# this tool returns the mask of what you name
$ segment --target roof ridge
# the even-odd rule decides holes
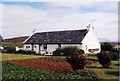
[[[88,29],[82,29],[80,30],[66,30],[54,31],[49,31],[37,32],[35,33],[49,33],[56,32],[60,32],[73,31],[83,31]]]

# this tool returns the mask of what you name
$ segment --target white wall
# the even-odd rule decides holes
[[[82,41],[83,45],[83,50],[84,48],[85,53],[89,53],[88,49],[97,49],[98,47],[99,51],[97,52],[100,52],[101,48],[100,50],[100,46],[99,42],[95,36],[93,32],[93,30],[92,30],[88,31],[88,32],[85,37]]]
[[[80,44],[61,44],[61,47],[72,46],[77,46],[78,48],[82,48],[82,45]]]
[[[39,44],[34,44],[33,47],[34,47],[33,50],[37,52],[35,53],[39,53]]]
[[[30,44],[24,44],[23,47],[24,50],[32,50],[32,45]],[[27,48],[28,45],[30,48]]]
[[[54,51],[59,47],[58,44],[47,44],[47,50],[43,49],[43,45],[40,46],[40,53],[42,54],[46,54],[47,51],[49,56],[50,55],[54,52],[52,51]],[[68,46],[77,46],[78,48],[82,48],[82,45],[80,44],[61,44],[61,48]],[[30,44],[24,44],[23,49],[26,50],[32,50],[32,45]],[[33,50],[37,52],[35,53],[39,53],[39,44],[34,44],[33,47],[34,47]],[[26,46],[29,46],[31,48],[26,48]]]
[[[58,44],[47,44],[47,52],[49,53],[53,53],[53,51],[54,51],[59,47]],[[61,44],[61,48],[68,46],[77,46],[79,48],[83,47],[79,44]]]
[[[47,44],[47,50],[50,55],[51,52],[52,54],[54,50],[55,51],[58,47],[58,44]]]

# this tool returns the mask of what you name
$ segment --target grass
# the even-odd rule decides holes
[[[117,61],[112,61],[110,67],[111,68],[103,68],[99,63],[99,62],[92,64],[87,67],[87,69],[91,70],[97,73],[98,77],[101,79],[116,79],[116,81],[118,81],[119,77],[119,60],[115,60]],[[97,57],[95,56],[86,56],[86,58],[94,60],[97,60]]]
[[[39,58],[50,57],[48,56],[44,56],[32,55],[19,54],[7,54],[3,53],[5,54],[0,54],[0,57],[2,57],[0,60],[4,61],[7,60],[15,60],[24,59],[28,59]]]
[[[87,59],[97,60],[96,56],[94,55],[90,55],[92,56],[86,56]]]
[[[119,76],[119,65],[118,61],[112,61],[111,66],[108,68],[103,68],[98,62],[94,64],[88,66],[87,68],[97,73],[98,77],[101,79],[114,79],[118,80]]]
[[[0,54],[0,60],[4,61],[7,60],[14,60],[27,59],[40,58],[65,58],[65,56],[47,56],[35,55],[31,55],[27,54],[29,55],[25,54],[14,54],[2,53],[4,54]]]

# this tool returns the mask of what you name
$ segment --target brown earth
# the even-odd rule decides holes
[[[8,61],[14,64],[20,65],[33,67],[34,68],[48,71],[52,71],[66,74],[72,72],[73,70],[70,65],[69,63],[68,63],[64,60],[54,60],[46,59],[48,60],[44,59],[28,59],[30,60],[26,59],[28,60],[14,60]],[[86,66],[90,64],[95,63],[95,61],[89,61],[87,65]]]

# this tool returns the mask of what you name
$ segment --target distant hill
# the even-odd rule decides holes
[[[20,36],[22,37],[18,37],[6,39],[5,38],[3,42],[12,43],[24,42],[28,37],[29,36]]]
[[[23,47],[23,42],[30,36],[20,36],[22,37],[18,37],[6,39],[3,40],[2,45],[4,47],[6,47],[11,46],[9,47],[13,46],[15,47],[15,46],[19,47]]]

